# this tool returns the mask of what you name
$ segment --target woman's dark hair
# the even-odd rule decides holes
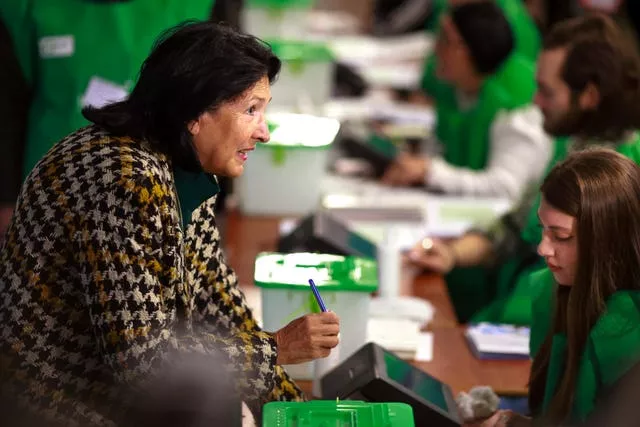
[[[451,8],[450,15],[455,26],[467,46],[477,72],[484,74],[492,74],[499,68],[512,52],[515,44],[513,32],[510,25],[501,9],[492,1],[480,1],[460,4]]]
[[[590,331],[606,308],[606,301],[617,289],[640,289],[640,181],[640,167],[631,160],[610,149],[587,149],[574,154],[553,168],[543,183],[541,190],[544,200],[553,207],[575,218],[575,224],[578,253],[576,276],[572,286],[556,286],[552,327],[532,363],[529,393],[530,408],[538,413],[543,403],[553,335],[560,333],[567,335],[566,365],[546,414],[540,414],[551,425],[561,425],[571,413],[580,363]]]
[[[114,134],[145,139],[159,150],[169,155],[174,163],[186,170],[194,172],[201,170],[187,125],[206,111],[213,111],[223,103],[235,99],[266,76],[272,84],[280,70],[281,62],[267,45],[255,37],[240,33],[228,27],[210,22],[198,22],[188,21],[166,31],[160,36],[150,54],[142,65],[137,82],[128,99],[100,108],[87,108],[82,111],[86,119]]]
[[[627,132],[640,128],[640,58],[629,39],[630,35],[625,33],[611,18],[600,14],[591,14],[561,22],[553,27],[544,39],[543,50],[566,49],[566,58],[561,72],[562,78],[571,91],[573,104],[577,104],[579,97],[590,83],[598,89],[600,100],[598,106],[594,110],[583,111],[583,117],[576,126],[580,138],[587,140],[617,141],[623,138]]]

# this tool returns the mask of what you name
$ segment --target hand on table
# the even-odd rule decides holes
[[[294,320],[284,327],[275,333],[278,351],[277,363],[280,365],[287,364],[295,364],[307,362],[312,360],[329,356],[331,349],[337,346],[339,342],[338,334],[340,330],[339,319],[335,313],[331,312],[323,312],[325,313],[309,314]]]
[[[433,238],[425,238],[415,245],[407,254],[407,260],[411,263],[422,268],[441,274],[447,274],[455,267],[456,257],[454,250],[450,245],[441,240]]]
[[[424,183],[430,162],[428,158],[402,153],[396,158],[394,162],[385,172],[382,178],[382,183],[393,186],[411,186],[409,185]]]

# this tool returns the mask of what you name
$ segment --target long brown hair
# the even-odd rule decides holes
[[[567,50],[561,77],[570,88],[574,104],[590,83],[598,89],[600,98],[599,105],[593,110],[583,111],[580,120],[574,125],[576,135],[586,140],[616,141],[624,137],[625,133],[640,128],[640,57],[629,40],[631,35],[627,34],[610,18],[604,15],[592,14],[571,19],[555,24],[543,41],[543,50],[549,50],[563,48]]]
[[[532,411],[537,412],[542,408],[553,334],[564,333],[567,337],[567,350],[564,370],[546,414],[541,414],[543,419],[550,422],[563,422],[571,415],[580,362],[590,331],[606,308],[606,300],[619,289],[640,289],[640,168],[631,160],[612,150],[597,148],[575,153],[552,169],[541,187],[542,196],[548,204],[561,211],[574,217],[578,250],[578,261],[575,280],[572,286],[556,286],[552,327],[534,360],[531,371],[529,401]]]

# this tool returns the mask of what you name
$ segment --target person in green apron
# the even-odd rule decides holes
[[[515,41],[514,54],[515,62],[525,62],[528,67],[533,67],[539,53],[541,41],[539,31],[533,19],[530,15],[522,0],[494,0],[496,5],[502,10],[513,31]],[[424,93],[429,96],[436,106],[442,95],[451,89],[448,83],[439,79],[436,73],[436,58],[433,54],[426,57],[421,82],[421,88]],[[446,13],[448,7],[479,0],[434,0],[434,12],[427,25],[426,31],[437,32],[442,18]],[[513,67],[517,69],[523,66],[514,63]]]
[[[435,138],[443,150],[442,156],[400,155],[385,173],[382,180],[386,184],[402,186],[422,184],[433,190],[454,194],[494,197],[519,198],[523,189],[532,182],[540,180],[551,151],[551,143],[542,130],[542,115],[530,104],[535,90],[534,67],[519,56],[513,57],[514,41],[513,32],[504,14],[493,1],[473,1],[453,7],[443,18],[436,44],[437,70],[439,77],[451,85],[442,88],[435,106],[436,119]]]
[[[640,135],[636,131],[640,126],[640,92],[636,83],[640,77],[640,60],[624,34],[611,19],[603,16],[585,16],[558,24],[547,36],[538,65],[538,90],[535,101],[544,115],[546,131],[556,137],[552,166],[566,157],[568,153],[595,145],[608,145],[640,164]],[[527,325],[531,323],[530,294],[528,277],[542,262],[534,249],[542,237],[537,216],[539,200],[533,187],[511,212],[499,219],[490,228],[472,230],[459,238],[446,242],[434,239],[426,252],[419,243],[410,255],[412,261],[425,268],[445,274],[448,288],[460,322],[478,322],[483,321]],[[594,76],[590,81],[584,76]]]
[[[533,275],[534,289],[532,303],[535,314],[530,336],[530,352],[533,359],[529,391],[529,404],[533,418],[521,423],[533,425],[534,420],[548,426],[575,425],[587,421],[601,401],[640,360],[640,221],[640,167],[633,161],[611,149],[597,149],[574,153],[553,168],[541,187],[542,200],[538,211],[543,235],[538,251],[548,266]],[[486,426],[506,426],[523,417],[502,410],[481,425]]]
[[[31,93],[31,98],[25,132],[16,131],[9,135],[17,141],[0,141],[0,147],[7,147],[2,152],[3,163],[10,165],[22,164],[21,168],[0,166],[0,178],[4,188],[0,202],[0,217],[5,217],[10,215],[21,182],[45,153],[60,139],[72,131],[89,123],[81,115],[81,109],[89,105],[99,107],[106,103],[123,99],[135,83],[140,66],[152,48],[154,41],[160,33],[178,23],[188,19],[209,19],[215,0],[92,0],[70,0],[28,1],[11,0],[0,2],[0,18],[8,30],[22,75]],[[3,222],[0,218],[0,235],[3,235]],[[17,82],[6,81],[2,84],[10,86]],[[18,121],[7,126],[20,126]]]

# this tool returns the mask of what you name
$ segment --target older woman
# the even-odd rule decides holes
[[[279,72],[280,62],[267,46],[254,38],[211,23],[186,23],[163,35],[143,65],[139,78],[128,100],[83,112],[94,125],[79,130],[59,142],[38,164],[24,184],[0,256],[0,343],[4,392],[18,397],[26,407],[67,424],[111,425],[117,423],[124,404],[120,390],[158,376],[167,366],[170,352],[222,353],[226,356],[220,369],[235,372],[236,390],[257,414],[264,401],[302,399],[302,394],[279,365],[304,362],[327,355],[338,342],[339,323],[334,313],[310,314],[271,334],[258,328],[233,272],[225,263],[213,213],[216,175],[238,177],[256,144],[270,140],[264,114],[270,99],[270,84]],[[180,206],[185,194],[180,185],[202,171],[210,175],[211,194],[202,194],[203,204],[192,207]]]

